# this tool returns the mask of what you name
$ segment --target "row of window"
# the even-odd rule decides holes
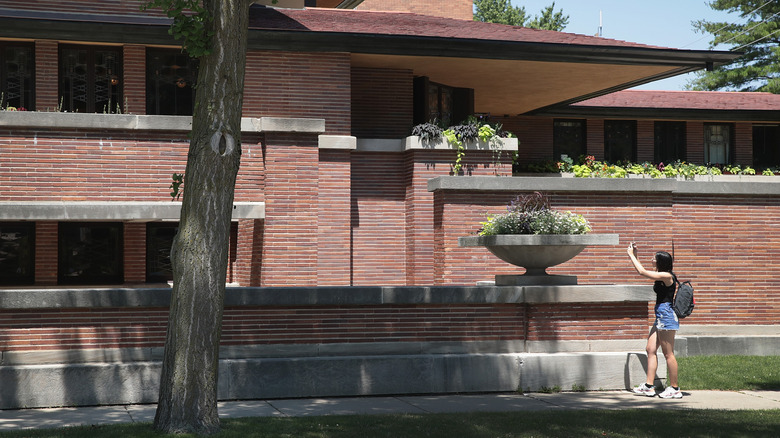
[[[89,113],[109,113],[124,112],[122,49],[117,47],[61,45],[59,49],[59,91],[61,111]],[[197,76],[198,62],[177,49],[156,49],[148,48],[146,54],[147,77],[146,84],[147,115],[192,115],[194,96],[194,86]],[[0,107],[35,110],[34,93],[34,45],[30,43],[0,42],[0,92],[2,96]]]
[[[67,285],[102,284],[124,284],[123,237],[123,223],[87,223],[61,222],[58,227],[58,261],[57,278],[58,284]],[[31,222],[19,222],[17,223],[0,223],[0,285],[33,285],[35,278],[35,224]],[[164,282],[172,279],[170,259],[170,251],[178,226],[172,223],[147,223],[146,262],[147,282]]]
[[[604,160],[611,163],[631,161],[637,162],[637,135],[636,120],[604,120]],[[686,122],[674,121],[655,121],[654,126],[654,163],[671,163],[678,160],[687,161],[687,135]],[[708,164],[733,164],[735,159],[734,136],[734,124],[714,123],[706,123],[703,131],[704,162]],[[586,120],[554,120],[553,156],[557,158],[564,154],[575,159],[580,156],[587,154]],[[780,166],[780,125],[753,125],[753,151],[754,167],[771,167]]]

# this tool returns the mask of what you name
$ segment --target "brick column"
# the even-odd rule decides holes
[[[317,285],[322,286],[347,286],[352,285],[351,224],[351,150],[331,150],[327,149],[320,152],[318,198],[318,246]]]
[[[146,115],[146,58],[144,46],[123,46],[123,101],[119,103],[124,113],[128,113],[142,115]]]
[[[748,122],[735,123],[734,143],[732,147],[735,151],[735,163],[743,166],[753,166],[753,124]]]
[[[238,221],[235,261],[233,268],[233,281],[242,286],[258,286],[261,284],[260,273],[262,262],[261,258],[262,250],[263,228],[263,222],[260,220],[243,219]]]
[[[35,229],[35,286],[42,286],[57,285],[58,259],[58,222],[37,222]]]
[[[688,121],[686,124],[686,156],[684,157],[684,161],[701,164],[704,163],[704,123],[699,121]]]
[[[58,87],[58,45],[57,41],[35,41],[35,111],[53,111],[59,106]]]
[[[639,120],[637,123],[637,162],[642,163],[646,161],[649,162],[654,162],[654,122],[651,120]]]
[[[587,155],[592,155],[598,160],[604,160],[605,156],[604,133],[604,119],[587,119],[586,138],[587,136],[586,147]],[[576,160],[577,157],[570,157]]]
[[[261,286],[313,286],[317,284],[318,212],[318,145],[317,136],[313,134],[292,134],[272,132],[265,135],[265,159],[266,164],[265,183],[265,208],[264,240],[262,248]]]
[[[129,223],[124,223],[124,279],[125,283],[146,283],[146,223],[131,222]]]

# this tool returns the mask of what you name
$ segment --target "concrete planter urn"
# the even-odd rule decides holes
[[[477,236],[459,237],[459,247],[484,247],[497,257],[506,262],[526,269],[526,273],[521,275],[495,275],[495,284],[499,286],[520,285],[577,285],[577,277],[570,275],[548,275],[545,269],[565,262],[573,258],[588,246],[597,245],[617,245],[619,241],[619,234],[583,234],[561,235],[542,234],[530,235],[505,235]]]

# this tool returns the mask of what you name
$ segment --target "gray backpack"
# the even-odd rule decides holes
[[[672,274],[675,282],[677,285],[677,290],[673,301],[672,306],[678,318],[682,319],[690,315],[693,311],[695,306],[694,290],[690,282],[691,281],[679,282],[676,275]]]

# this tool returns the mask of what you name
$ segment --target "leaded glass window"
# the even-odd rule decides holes
[[[154,115],[193,115],[193,108],[195,84],[198,72],[198,61],[177,49],[147,49],[147,114]]]
[[[34,94],[33,90],[34,72],[34,50],[31,44],[8,42],[0,42],[0,93],[2,97],[0,104],[0,108],[9,108],[25,110],[34,110]]]
[[[89,46],[63,46],[60,53],[60,93],[63,111],[87,113],[115,113],[123,111],[123,106],[121,90],[122,86],[122,53],[120,48]]]
[[[121,223],[106,222],[86,223],[60,222],[59,230],[58,280],[60,284],[119,284],[124,282],[123,265],[123,227]]]

